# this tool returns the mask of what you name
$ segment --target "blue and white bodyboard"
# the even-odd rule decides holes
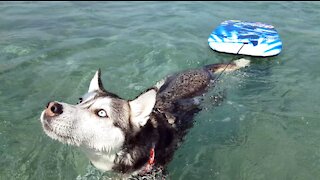
[[[240,54],[254,56],[264,56],[262,57],[272,56],[276,55],[280,53],[282,49],[282,43],[279,36],[277,32],[272,25],[270,25],[258,22],[245,22],[237,20],[228,20],[221,23],[210,35],[208,39],[209,46],[214,50],[221,52],[236,54]]]

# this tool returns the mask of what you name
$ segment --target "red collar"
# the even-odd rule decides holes
[[[143,174],[147,173],[151,171],[155,163],[155,149],[154,147],[150,149],[149,158],[148,162],[144,169],[143,168],[141,174]]]
[[[148,163],[149,165],[153,165],[155,162],[155,149],[153,148],[150,149],[150,154]]]

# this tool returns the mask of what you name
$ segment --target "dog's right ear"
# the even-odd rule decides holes
[[[101,71],[102,70],[98,69],[95,74],[90,83],[89,89],[88,92],[99,91],[104,91],[104,89],[101,79]]]
[[[144,126],[147,122],[149,118],[149,116],[152,111],[156,101],[156,95],[157,93],[155,89],[151,89],[146,92],[140,95],[140,96],[133,100],[129,102],[130,107],[131,111],[131,119],[134,124],[138,127],[140,127]]]

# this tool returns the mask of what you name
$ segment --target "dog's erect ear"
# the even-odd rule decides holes
[[[147,122],[149,118],[149,116],[152,111],[156,101],[156,90],[152,89],[151,89],[146,92],[142,94],[135,99],[129,102],[131,111],[131,117],[132,123],[134,123],[137,127],[141,127],[145,125]]]
[[[103,85],[101,79],[101,70],[99,70],[101,69],[97,70],[95,74],[90,83],[89,89],[88,92],[98,91],[102,91],[104,90]]]

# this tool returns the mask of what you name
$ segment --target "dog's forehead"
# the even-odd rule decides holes
[[[98,103],[96,102],[100,102],[103,99],[110,99],[107,96],[100,96],[102,95],[98,92],[91,92],[87,93],[83,95],[81,100],[83,101],[81,102],[80,106],[84,106],[86,107],[93,106],[91,105]],[[110,101],[112,100],[108,100]]]
[[[112,108],[113,100],[113,99],[107,96],[103,97],[99,97],[94,100],[92,106],[91,104],[91,108],[102,108],[107,110],[108,109]]]

